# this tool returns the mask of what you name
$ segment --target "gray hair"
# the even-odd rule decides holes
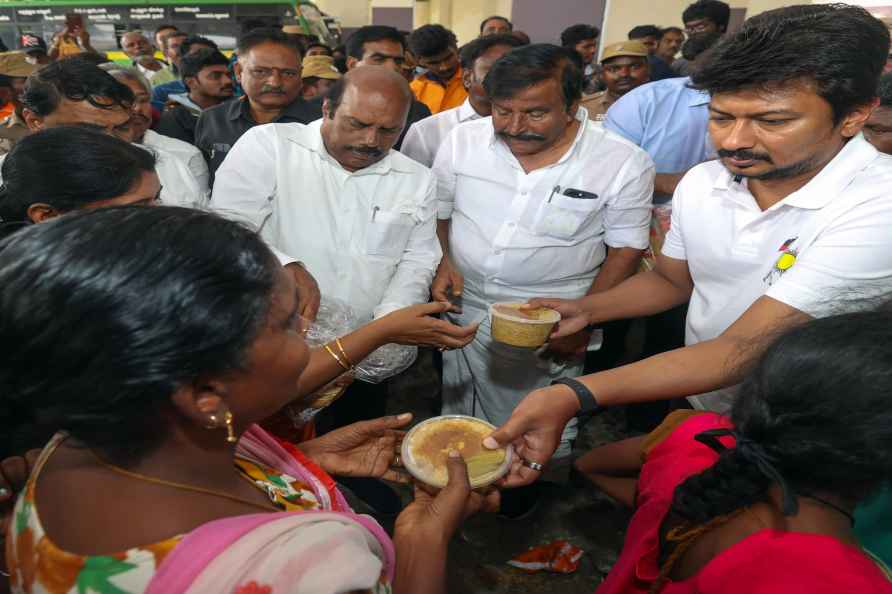
[[[123,66],[113,62],[101,64],[98,67],[105,71],[115,78],[128,80],[139,83],[151,96],[152,91],[152,87],[149,81],[137,68],[133,67]]]

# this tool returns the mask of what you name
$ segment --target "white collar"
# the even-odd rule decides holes
[[[476,112],[476,111],[470,103],[470,101],[467,97],[464,102],[457,108],[457,114],[459,122],[464,122],[485,117]]]
[[[851,182],[854,176],[875,160],[878,154],[877,150],[860,133],[848,141],[829,163],[822,168],[807,184],[778,203],[805,209],[819,209],[824,207],[832,200],[840,196]],[[718,190],[739,191],[745,192],[754,200],[750,192],[743,185],[734,183],[734,177],[726,168],[722,167],[722,172],[716,179],[713,187]]]

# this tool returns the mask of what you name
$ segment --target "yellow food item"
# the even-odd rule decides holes
[[[449,452],[453,450],[458,451],[466,462],[471,484],[486,482],[486,478],[497,470],[505,460],[506,453],[505,449],[487,450],[482,444],[483,439],[493,431],[493,427],[484,422],[471,419],[444,418],[421,426],[410,437],[409,448],[411,463],[424,482],[436,486],[444,486],[448,481],[447,463]]]

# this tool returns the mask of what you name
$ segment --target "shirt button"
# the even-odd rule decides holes
[[[501,250],[497,250],[493,253],[498,256],[501,255],[502,251]]]
[[[508,228],[514,228],[516,225],[516,223],[512,221],[507,224]]]

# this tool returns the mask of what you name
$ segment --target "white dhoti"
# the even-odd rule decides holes
[[[561,377],[575,377],[583,374],[583,361],[569,363],[558,363],[538,355],[534,349],[514,347],[493,340],[491,336],[491,322],[488,311],[490,304],[466,286],[462,298],[462,314],[448,313],[451,322],[464,326],[482,320],[474,341],[463,349],[443,352],[443,414],[461,414],[473,416],[499,426],[506,422],[522,399],[533,390],[551,385],[552,381]],[[577,421],[573,418],[564,429],[559,447],[550,463],[553,473],[546,472],[545,479],[561,480],[565,479],[573,442],[577,434]]]

